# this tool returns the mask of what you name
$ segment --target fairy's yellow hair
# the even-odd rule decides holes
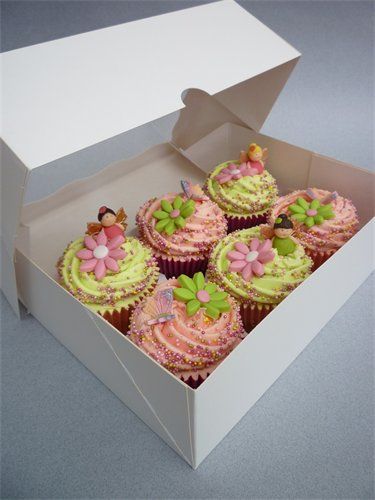
[[[262,150],[261,147],[255,143],[251,143],[249,147],[248,152],[249,155],[258,153],[263,151]]]

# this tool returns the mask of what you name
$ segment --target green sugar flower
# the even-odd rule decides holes
[[[198,312],[201,308],[205,309],[204,314],[209,317],[215,319],[219,318],[220,314],[230,310],[230,305],[227,299],[228,294],[225,292],[218,291],[216,285],[210,282],[206,282],[202,271],[194,274],[193,279],[185,275],[180,275],[178,281],[181,287],[173,290],[175,299],[186,303],[187,316],[192,316]]]
[[[303,197],[298,197],[295,204],[289,205],[288,210],[293,214],[292,218],[302,223],[308,227],[306,228],[310,228],[315,225],[320,225],[326,220],[331,219],[335,217],[331,204],[322,205],[318,199],[314,199],[309,203]]]
[[[177,229],[185,227],[187,218],[193,214],[195,209],[195,201],[191,199],[184,202],[180,196],[176,196],[172,204],[166,199],[161,200],[161,209],[153,212],[152,216],[159,221],[155,224],[155,229],[160,233],[164,232],[168,235],[172,235]]]

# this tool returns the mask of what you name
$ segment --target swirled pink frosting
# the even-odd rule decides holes
[[[156,220],[152,217],[153,212],[161,209],[161,199],[165,199],[172,202],[177,195],[176,193],[170,193],[160,198],[155,198],[147,202],[142,206],[137,215],[136,220],[139,230],[141,240],[153,248],[154,253],[175,256],[182,258],[187,257],[206,257],[217,242],[226,235],[227,229],[227,223],[223,213],[219,207],[213,202],[207,199],[195,201],[195,212],[186,221],[186,226],[169,236],[164,233],[159,233],[155,228]],[[187,199],[185,195],[180,194],[184,201]]]
[[[301,242],[304,246],[314,252],[331,253],[338,250],[343,245],[358,231],[358,218],[356,209],[351,201],[339,195],[331,203],[335,215],[334,219],[326,220],[320,225],[315,225],[309,229],[303,224],[294,221],[295,229],[295,235]],[[278,199],[272,211],[270,220],[272,224],[279,214],[284,213],[290,214],[288,207],[296,201],[300,196],[310,203],[311,199],[307,194],[305,190],[300,190],[293,192]],[[319,200],[330,194],[330,192],[322,189],[313,188],[313,190]]]
[[[149,297],[136,307],[132,316],[129,333],[130,339],[146,353],[171,372],[186,380],[191,376],[195,378],[205,371],[209,373],[230,353],[243,337],[244,332],[238,306],[234,299],[229,298],[231,308],[229,312],[222,313],[216,321],[205,316],[202,308],[192,317],[187,316],[185,303],[173,299],[172,312],[175,316],[174,319],[164,323],[148,326],[147,321],[152,318],[143,311],[146,305],[153,297]],[[179,286],[177,280],[171,279],[156,287],[155,293],[164,288],[175,288]]]

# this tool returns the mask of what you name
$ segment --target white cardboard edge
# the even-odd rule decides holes
[[[231,429],[247,412],[304,349],[373,270],[374,264],[372,245],[374,234],[375,218],[358,233],[294,291],[248,335],[244,341],[223,362],[195,392],[194,436],[195,440],[195,466],[199,465],[219,442],[218,436],[225,436]],[[319,314],[306,318],[306,303],[319,305]],[[324,300],[317,300],[323,294]]]
[[[128,407],[136,414],[188,463],[193,466],[192,444],[193,438],[191,434],[188,393],[194,391],[187,386],[145,354],[128,339],[102,318],[90,311],[59,285],[34,263],[21,252],[17,250],[17,273],[22,301],[27,307],[31,314],[47,328],[49,332],[71,352]]]

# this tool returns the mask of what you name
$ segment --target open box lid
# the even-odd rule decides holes
[[[2,288],[13,308],[18,312],[18,301],[13,261],[14,247],[28,174],[31,170],[76,152],[178,110],[184,106],[180,96],[188,89],[197,88],[214,97],[243,123],[255,130],[260,129],[300,55],[297,51],[232,0],[218,2],[124,24],[7,52],[1,55],[3,108],[2,125],[2,169],[3,183],[2,204],[4,219],[2,230]],[[174,140],[177,147],[184,146],[185,138],[181,135]]]

